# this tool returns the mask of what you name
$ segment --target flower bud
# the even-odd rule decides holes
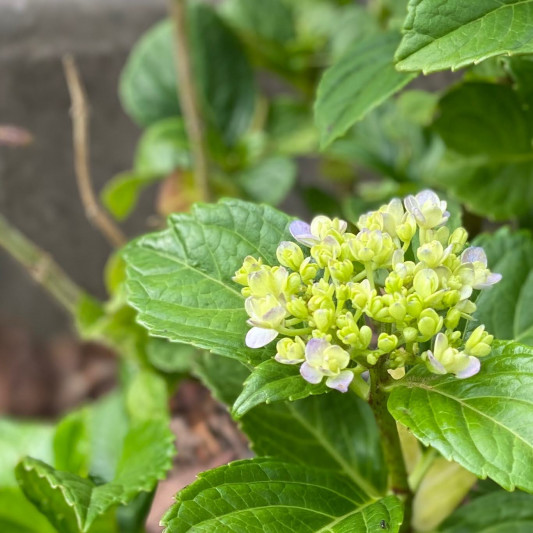
[[[335,295],[337,299],[337,301],[341,301],[344,302],[350,299],[351,297],[351,291],[348,285],[342,284],[338,285],[337,284],[335,291]]]
[[[353,263],[349,259],[345,259],[342,261],[330,261],[329,265],[330,273],[333,279],[338,282],[347,282],[350,280],[353,273]]]
[[[407,309],[405,305],[399,302],[395,302],[388,307],[390,316],[397,322],[402,323],[407,313]]]
[[[285,364],[296,364],[305,360],[305,344],[300,337],[296,336],[294,340],[290,338],[284,338],[278,341],[276,346],[277,352],[275,358],[278,362]]]
[[[304,255],[303,252],[299,246],[293,242],[287,241],[282,241],[278,246],[276,253],[277,258],[280,264],[286,267],[290,268],[294,271],[298,271],[304,259]]]
[[[434,268],[438,266],[442,262],[444,254],[444,250],[442,244],[438,240],[434,240],[430,242],[421,246],[417,250],[417,255],[418,259],[426,264],[430,268]]]
[[[486,332],[484,325],[480,325],[472,332],[465,345],[465,353],[472,356],[481,357],[488,355],[491,350],[491,345],[494,337]]]
[[[257,260],[251,256],[247,256],[244,260],[243,264],[240,269],[236,271],[235,275],[232,279],[237,283],[241,285],[248,286],[248,277],[250,273],[260,270],[262,263],[262,259],[260,258]]]
[[[444,325],[449,329],[453,330],[457,327],[461,318],[461,312],[454,308],[451,308],[447,313],[446,317],[444,321]]]
[[[447,205],[445,201],[441,201],[435,192],[430,190],[426,190],[419,193],[415,196],[411,195],[405,198],[404,203],[406,210],[414,216],[419,227],[425,229],[431,229],[439,226],[445,223],[448,219],[450,215],[446,210]]]
[[[431,309],[424,309],[421,313],[418,319],[418,330],[420,331],[421,335],[427,338],[430,338],[437,334],[442,328],[443,324],[443,318],[437,314],[435,310]]]
[[[302,298],[294,298],[287,302],[286,307],[289,314],[295,317],[300,319],[307,320],[309,316],[309,312],[307,306],[305,302]]]
[[[412,294],[408,296],[406,306],[408,315],[414,318],[417,318],[423,310],[423,305],[420,298],[417,294]]]
[[[414,342],[417,338],[419,334],[418,330],[416,328],[412,327],[406,327],[408,328],[404,328],[402,332],[406,342]]]
[[[391,351],[397,347],[398,343],[398,339],[395,334],[390,335],[386,333],[381,333],[378,338],[378,348],[384,352],[387,353]]]
[[[409,213],[405,213],[402,218],[401,223],[396,226],[396,233],[399,238],[404,242],[410,242],[415,234],[417,229],[416,221],[413,215]]]
[[[322,308],[315,311],[312,316],[317,329],[323,332],[327,332],[333,324],[335,319],[335,313],[333,309],[326,309]]]
[[[430,269],[422,269],[414,276],[413,283],[413,287],[415,291],[422,299],[426,299],[438,290],[439,284],[439,280],[438,276],[434,270]]]
[[[340,255],[341,251],[341,247],[337,240],[331,236],[328,236],[318,244],[314,245],[311,249],[311,255],[317,263],[321,268],[325,268],[331,260],[335,260]]]
[[[320,268],[316,263],[312,263],[310,256],[301,263],[299,270],[300,275],[303,283],[308,284],[313,280],[314,280]]]
[[[465,228],[461,227],[457,227],[452,233],[449,238],[448,244],[453,246],[453,253],[457,254],[463,249],[468,239],[468,234]]]
[[[331,219],[320,214],[313,219],[310,226],[311,234],[322,240],[329,236],[341,236],[346,230],[347,226],[346,222],[337,218]]]
[[[364,309],[371,299],[376,293],[376,291],[371,289],[370,284],[368,280],[364,280],[360,283],[353,283],[349,285],[351,290],[351,299],[354,306],[360,310]]]

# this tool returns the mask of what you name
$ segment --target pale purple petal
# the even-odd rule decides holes
[[[294,239],[303,244],[310,247],[319,242],[319,239],[312,234],[310,225],[308,223],[298,220],[292,222],[289,226],[289,230]]]
[[[332,388],[344,393],[347,392],[349,386],[354,376],[353,372],[349,370],[341,371],[337,376],[333,377],[329,377],[326,381],[326,385],[330,388]]]
[[[302,359],[288,359],[282,356],[278,353],[277,353],[274,358],[277,362],[284,364],[292,365],[295,364],[302,362]]]
[[[325,339],[319,338],[313,338],[308,341],[305,350],[305,356],[307,361],[313,364],[317,365],[321,364],[323,359],[322,355],[324,350],[328,348],[329,344]]]
[[[247,333],[245,342],[247,347],[254,348],[260,348],[265,346],[268,344],[278,336],[278,332],[275,330],[256,327],[252,327]]]
[[[300,373],[305,380],[312,384],[317,384],[321,382],[324,375],[318,370],[309,365],[306,361],[300,366]]]
[[[483,283],[478,284],[474,287],[477,289],[483,289],[488,288],[502,280],[502,275],[498,273],[490,273],[487,277],[486,281]]]
[[[420,206],[422,206],[428,201],[432,204],[439,206],[440,200],[437,194],[433,190],[427,189],[420,192],[416,195],[416,199]]]
[[[469,247],[462,253],[461,258],[461,263],[468,263],[481,262],[485,266],[487,266],[487,258],[483,248],[479,247]]]
[[[427,351],[428,361],[430,365],[434,370],[437,374],[445,374],[447,373],[445,368],[435,357],[433,353],[429,350]]]
[[[456,378],[463,379],[471,377],[475,375],[479,372],[480,368],[480,363],[479,359],[470,355],[468,364],[465,368],[460,371],[456,373]]]

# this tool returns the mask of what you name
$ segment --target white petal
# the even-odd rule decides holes
[[[433,190],[427,189],[420,192],[416,195],[416,199],[420,206],[423,206],[427,201],[432,205],[440,205],[440,200],[437,194]]]
[[[277,353],[274,358],[277,362],[284,364],[292,365],[295,364],[302,362],[302,359],[288,359],[283,357],[279,354]]]
[[[245,342],[247,347],[254,348],[260,348],[265,346],[268,344],[278,336],[278,332],[275,330],[256,327],[252,327],[247,333]]]
[[[480,368],[480,363],[479,359],[470,355],[468,364],[465,368],[460,371],[456,373],[456,377],[460,379],[464,379],[473,376],[479,372]]]
[[[317,384],[321,382],[323,377],[322,373],[318,370],[312,367],[305,361],[300,368],[300,373],[305,380],[312,384]]]
[[[333,377],[329,377],[326,381],[326,385],[330,388],[332,388],[344,393],[347,392],[349,386],[354,376],[353,371],[346,370]]]
[[[411,195],[408,195],[404,200],[404,204],[407,211],[412,214],[415,209],[419,210],[419,206],[417,201],[415,197]]]
[[[445,374],[447,373],[445,368],[435,357],[432,352],[428,350],[427,353],[429,365],[434,369],[435,373],[440,374]]]
[[[486,281],[475,286],[476,289],[483,289],[488,288],[502,280],[502,275],[498,273],[490,273],[487,277]]]
[[[307,246],[312,246],[320,241],[319,239],[312,234],[310,225],[305,222],[297,220],[290,223],[289,230],[292,236],[299,242]]]
[[[305,350],[305,356],[307,361],[316,365],[322,364],[323,354],[324,350],[328,348],[330,345],[325,339],[319,338],[313,338],[308,341]]]
[[[487,258],[483,248],[479,247],[470,247],[465,249],[461,256],[461,263],[468,263],[481,262],[485,266],[487,266]]]

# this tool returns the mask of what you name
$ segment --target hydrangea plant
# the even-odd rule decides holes
[[[450,216],[443,201],[432,191],[427,190],[403,200],[394,199],[376,211],[362,215],[357,222],[358,233],[347,232],[347,221],[317,215],[310,224],[297,220],[290,224],[290,233],[304,248],[291,241],[282,241],[275,252],[279,264],[272,266],[263,264],[261,258],[247,257],[233,279],[241,285],[251,328],[246,335],[246,345],[252,348],[261,348],[281,336],[277,343],[275,359],[280,363],[300,366],[301,377],[313,385],[326,378],[326,386],[346,393],[350,384],[381,359],[386,369],[395,370],[424,363],[430,372],[438,374],[452,373],[459,378],[468,378],[480,370],[479,358],[490,354],[493,338],[481,324],[465,338],[459,325],[462,320],[471,321],[477,305],[471,300],[474,291],[486,289],[501,280],[501,275],[493,273],[487,268],[487,257],[481,247],[464,247],[469,235],[462,226],[450,231],[446,224]]]
[[[181,492],[163,519],[167,531],[365,532],[390,531],[468,531],[468,508],[482,521],[487,509],[477,501],[442,522],[467,495],[478,478],[489,477],[506,490],[533,491],[533,435],[530,431],[533,364],[531,347],[495,339],[492,331],[501,327],[492,319],[496,300],[505,308],[509,270],[502,262],[503,274],[492,272],[487,265],[508,249],[498,237],[471,242],[457,215],[447,211],[447,203],[429,189],[362,215],[353,223],[317,215],[308,225],[270,207],[234,200],[195,206],[190,214],[172,215],[167,230],[137,239],[126,251],[129,303],[139,311],[138,319],[152,334],[208,350],[195,371],[240,422],[257,456],[203,473],[196,482]],[[505,491],[481,498],[490,507],[508,497]],[[517,513],[531,499],[522,492],[512,502]]]

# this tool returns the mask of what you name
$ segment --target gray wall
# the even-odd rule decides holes
[[[165,14],[165,0],[0,0],[0,123],[20,126],[32,132],[35,141],[28,147],[16,148],[0,147],[0,212],[37,244],[50,252],[76,282],[95,295],[104,296],[102,269],[110,250],[104,239],[85,218],[75,183],[69,110],[70,103],[61,65],[61,56],[67,52],[75,55],[87,92],[91,107],[92,175],[98,191],[111,176],[130,167],[139,130],[122,111],[117,95],[119,75],[132,45],[144,31]],[[4,251],[0,249],[0,318],[18,321],[29,326],[36,334],[48,336],[68,328],[69,320],[61,308],[42,291]],[[123,227],[130,236],[145,229],[145,218],[151,211],[150,200],[146,197],[138,215]]]

